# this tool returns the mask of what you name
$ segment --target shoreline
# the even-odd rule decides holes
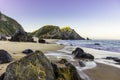
[[[45,53],[51,51],[62,51],[66,50],[66,51],[68,50],[64,48],[68,47],[65,45],[55,44],[55,42],[59,41],[55,39],[56,40],[52,39],[47,39],[45,40],[51,44],[34,43],[24,42],[14,42],[4,41],[0,41],[0,49],[3,49],[7,51],[11,54],[14,60],[14,61],[20,59],[20,58],[25,56],[25,54],[21,53],[23,50],[28,49],[32,49],[33,51],[38,50],[40,50]],[[119,76],[120,72],[120,69],[111,65],[111,66],[109,65],[100,63],[95,61],[96,64],[97,62],[97,66],[93,68],[84,70],[81,71],[84,72],[90,79],[91,80],[107,80],[105,79],[112,80],[120,80]],[[94,55],[97,54],[101,53],[102,52],[106,54],[106,52],[107,51],[101,51],[89,48],[80,47],[86,52],[88,52]],[[5,64],[0,64],[0,75],[5,72],[7,65],[11,64],[9,63]],[[73,49],[75,48],[74,46],[70,46],[72,50]],[[114,52],[107,52],[107,53],[111,53],[110,54]],[[99,55],[98,57],[100,57]],[[105,74],[107,75],[104,75]]]
[[[120,80],[119,73],[120,75],[120,65],[116,65],[115,67],[115,64],[103,63],[98,60],[100,59],[93,61],[97,64],[96,67],[95,67],[88,69],[82,70],[82,74],[86,74],[84,75],[80,75],[84,78],[85,78],[87,74],[87,76],[91,79],[89,80]],[[119,55],[119,53],[106,51],[93,49],[89,48],[81,47],[84,51],[93,55],[96,56],[96,59],[97,58],[101,58],[101,56],[104,57],[102,56],[106,56],[110,54],[111,55],[115,54],[115,56]],[[61,49],[64,51],[65,49],[66,48]],[[99,54],[101,55],[97,56],[95,55]],[[71,46],[72,49],[74,46]],[[84,79],[87,80],[89,79]],[[66,45],[65,47],[67,47]]]

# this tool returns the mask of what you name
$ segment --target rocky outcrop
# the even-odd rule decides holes
[[[36,30],[36,31],[32,33],[32,35],[40,38],[54,39],[63,39],[68,40],[66,39],[75,40],[84,40],[84,38],[83,38],[78,34],[76,33],[74,29],[72,29],[69,27],[65,27],[61,29],[57,26],[49,25],[47,25],[43,27],[38,30]]]
[[[4,77],[4,80],[54,80],[54,74],[53,69],[49,60],[44,55],[41,51],[36,51],[36,52],[25,57],[21,59],[20,60],[13,63],[8,66]]]
[[[24,31],[24,29],[22,27],[18,22],[11,18],[5,15],[0,12],[0,35],[3,36],[1,35],[8,36],[12,36],[16,31],[16,30],[20,29],[20,30]]]
[[[82,80],[79,75],[76,69],[71,63],[67,62],[67,60],[63,59],[61,61],[57,62],[53,62],[52,64],[55,75],[55,80]]]
[[[65,27],[61,29],[61,33],[62,39],[66,40],[70,40],[68,39],[73,40],[84,40],[84,38],[82,38],[79,34],[74,31],[76,30],[69,28],[71,27]]]
[[[11,55],[6,51],[4,50],[0,50],[0,61],[1,65],[3,63],[8,63],[12,61],[13,60]]]
[[[29,36],[27,33],[27,32],[21,30],[17,30],[15,34],[11,37],[10,41],[25,42],[34,42],[34,38],[33,40],[32,36]]]
[[[76,48],[72,53],[74,56],[74,58],[81,59],[92,59],[93,61],[94,57],[94,56],[88,53],[85,53],[83,49],[79,48]]]

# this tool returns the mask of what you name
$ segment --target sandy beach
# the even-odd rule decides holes
[[[66,46],[62,45],[55,44],[53,43],[59,40],[54,39],[56,40],[52,39],[46,39],[46,40],[49,44],[36,43],[22,42],[14,42],[4,41],[0,41],[0,49],[3,49],[9,52],[12,56],[14,60],[14,61],[19,59],[25,56],[27,56],[21,52],[24,50],[27,49],[31,49],[35,51],[36,50],[40,50],[44,52],[51,51],[56,51],[64,48]],[[119,73],[120,75],[120,70],[119,68],[104,64],[100,63],[97,62],[97,66],[95,68],[84,70],[83,72],[91,78],[91,80],[120,80]],[[97,57],[95,58],[100,58],[102,56],[106,56],[102,54],[114,54],[116,53],[103,51],[87,48],[83,48],[85,51],[86,52],[93,54],[95,56]],[[6,69],[7,65],[11,64],[9,63],[5,64],[0,64],[0,75],[4,73]],[[95,55],[98,54],[100,55]]]
[[[24,50],[27,49],[32,49],[33,51],[38,50],[43,51],[41,52],[54,51],[59,50],[65,47],[64,46],[64,45],[50,44],[35,43],[23,42],[14,42],[4,41],[0,41],[0,49],[4,49],[5,50],[10,54],[11,54],[12,58],[13,56],[14,61],[19,59],[25,56],[27,56],[21,52]],[[4,72],[5,72],[7,65],[11,64],[9,63],[5,63],[7,64],[0,64],[0,75]],[[49,43],[53,43],[57,41],[57,39],[51,39],[53,40],[49,39],[47,39],[45,40]]]

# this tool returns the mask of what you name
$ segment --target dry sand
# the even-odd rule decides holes
[[[31,49],[35,51],[35,50],[39,50],[43,52],[52,51],[60,50],[60,49],[64,48],[64,45],[50,44],[35,43],[25,42],[14,42],[4,41],[0,41],[0,49],[4,49],[5,50],[12,55],[12,56],[14,60],[14,61],[19,59],[25,56],[27,56],[21,52],[26,49]],[[9,63],[5,64],[0,64],[0,75],[4,72],[5,72],[7,65],[11,64]],[[49,43],[54,43],[54,42],[58,40],[56,39],[51,39],[53,40],[47,39],[45,40]]]
[[[120,69],[112,66],[106,65],[105,64],[97,63],[97,67],[93,68],[94,69],[89,69],[84,71],[91,79],[92,80],[120,80]]]

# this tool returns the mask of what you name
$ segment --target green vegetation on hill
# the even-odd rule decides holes
[[[23,30],[23,29],[19,23],[13,19],[9,17],[8,17],[5,15],[1,13],[0,14],[0,35],[12,36],[16,31],[16,30],[20,29]]]
[[[32,33],[30,33],[34,36],[41,38],[54,39],[69,39],[76,40],[80,40],[83,39],[81,40],[85,39],[83,38],[72,29],[68,26],[64,27],[60,29],[59,26],[49,25],[45,25],[47,26],[44,26],[38,30],[37,30]]]
[[[72,29],[68,26],[61,28],[62,31],[70,31]]]

